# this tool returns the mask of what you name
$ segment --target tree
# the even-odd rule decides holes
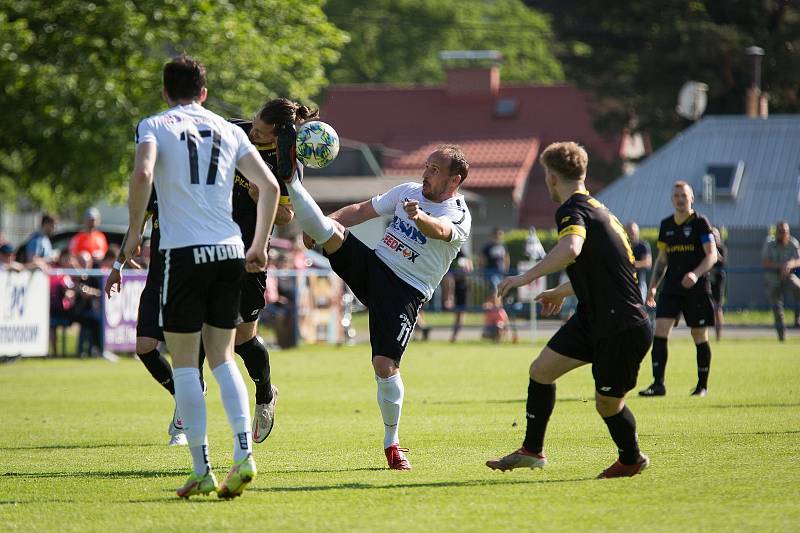
[[[444,72],[437,55],[440,50],[495,49],[503,53],[504,61],[502,76],[504,81],[523,81],[554,82],[563,79],[561,67],[550,51],[549,42],[551,31],[547,19],[537,12],[526,8],[520,0],[463,0],[457,3],[446,0],[336,0],[326,4],[324,9],[331,21],[350,33],[350,43],[343,49],[341,61],[331,69],[331,81],[337,83],[436,84],[444,78]]]
[[[0,93],[3,103],[0,109],[0,194],[5,201],[23,192],[48,209],[84,204],[118,189],[126,181],[132,162],[134,128],[138,120],[167,107],[160,97],[161,69],[167,58],[183,51],[204,61],[209,71],[209,108],[226,115],[249,115],[266,99],[280,94],[307,101],[326,84],[325,65],[335,62],[347,36],[330,23],[321,9],[321,0],[264,0],[220,1],[196,0],[128,1],[92,3],[74,0],[0,0]]]
[[[650,134],[657,145],[670,139],[688,124],[677,116],[674,110],[679,89],[686,80],[698,80],[709,85],[707,113],[740,114],[744,113],[744,94],[751,81],[751,60],[744,55],[747,46],[758,45],[765,49],[762,88],[769,93],[771,112],[800,112],[800,10],[788,0],[676,0],[668,2],[651,0],[635,2],[612,0],[600,3],[575,0],[528,0],[527,4],[551,14],[559,45],[557,56],[562,60],[567,77],[595,97],[598,129],[617,132],[623,127],[633,125]]]

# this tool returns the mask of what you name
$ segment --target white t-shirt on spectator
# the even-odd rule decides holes
[[[154,172],[154,181],[159,203],[159,221],[161,233],[160,249],[164,250],[196,245],[221,244],[243,244],[239,227],[232,219],[232,187],[237,162],[248,153],[257,151],[241,128],[194,102],[188,105],[179,105],[159,114],[143,119],[137,126],[136,143],[156,143],[158,151]]]
[[[372,198],[372,205],[379,215],[394,215],[376,249],[376,255],[391,268],[398,277],[421,292],[426,299],[430,299],[461,247],[468,237],[471,229],[471,217],[464,196],[459,194],[440,203],[430,201],[423,196],[421,183],[406,183],[394,187],[385,193]],[[431,216],[447,221],[452,229],[451,241],[445,241],[426,237],[407,216],[402,204],[406,199],[419,201],[419,208]]]

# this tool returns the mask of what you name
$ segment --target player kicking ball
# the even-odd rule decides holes
[[[555,215],[560,241],[541,262],[523,274],[505,278],[497,289],[501,296],[546,275],[566,268],[569,281],[538,296],[544,316],[558,314],[565,298],[571,295],[578,296],[577,311],[555,334],[531,365],[526,408],[527,427],[522,447],[503,457],[485,462],[489,468],[504,471],[519,468],[542,468],[548,463],[542,447],[546,429],[555,404],[556,390],[555,381],[567,372],[591,363],[595,386],[596,409],[606,424],[618,451],[618,460],[599,474],[599,478],[629,477],[638,474],[649,465],[649,459],[639,449],[634,415],[625,404],[624,396],[635,387],[640,364],[652,343],[652,333],[637,282],[633,253],[623,226],[605,206],[589,195],[585,185],[588,157],[584,149],[574,142],[562,142],[549,145],[539,158],[545,172],[545,181],[552,200],[561,203]]]
[[[421,307],[431,296],[469,234],[471,219],[464,197],[457,191],[468,173],[468,164],[460,148],[453,145],[441,145],[428,157],[422,177],[422,183],[405,183],[369,200],[343,208],[326,217],[302,184],[296,166],[293,129],[285,129],[278,133],[278,177],[285,180],[298,223],[307,235],[322,246],[334,270],[368,308],[372,365],[377,385],[377,398],[384,425],[383,446],[389,469],[410,470],[411,466],[399,442],[399,426],[405,390],[399,368],[402,356],[411,337]],[[375,251],[369,248],[346,229],[381,215],[393,217]]]

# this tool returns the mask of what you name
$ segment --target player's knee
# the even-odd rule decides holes
[[[136,354],[145,354],[150,352],[156,349],[158,345],[158,340],[152,338],[146,337],[136,337]]]
[[[552,383],[553,379],[546,367],[546,365],[542,362],[541,358],[536,358],[531,364],[529,370],[529,377],[538,383],[544,384],[548,384]]]
[[[395,361],[390,358],[382,356],[373,356],[372,361],[375,374],[379,377],[384,379],[390,377],[400,371]]]
[[[605,418],[608,417],[613,416],[621,411],[624,406],[624,398],[618,398],[596,394],[595,397],[596,401],[595,405],[597,411],[600,416]]]
[[[696,344],[707,342],[708,338],[707,331],[707,327],[701,327],[699,328],[691,328],[691,333],[692,337]]]

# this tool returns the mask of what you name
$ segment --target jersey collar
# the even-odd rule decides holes
[[[674,222],[678,225],[682,225],[689,221],[696,215],[696,211],[692,211],[692,212],[687,218],[682,221],[678,221],[675,215],[676,214],[673,214],[673,218]]]

